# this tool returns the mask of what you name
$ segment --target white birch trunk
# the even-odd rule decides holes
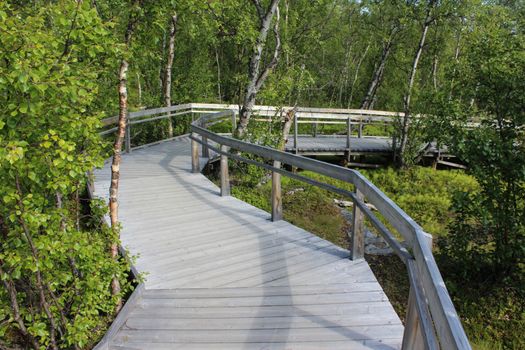
[[[408,141],[408,135],[409,131],[411,99],[416,74],[418,66],[424,47],[429,28],[433,21],[432,12],[436,1],[430,0],[428,6],[419,42],[414,57],[409,77],[407,91],[404,100],[404,116],[402,120],[401,131],[401,137],[399,149],[398,161],[400,166],[405,167],[407,163],[405,158]]]
[[[259,0],[252,0],[256,7],[261,23],[255,49],[250,61],[249,70],[249,81],[245,91],[244,101],[239,114],[239,122],[236,131],[237,137],[242,137],[246,130],[255,104],[256,95],[273,69],[277,65],[281,47],[279,32],[279,9],[278,7],[280,0],[272,0],[266,12],[263,10]],[[261,72],[261,62],[268,35],[274,15],[276,16],[274,31],[276,41],[276,45],[272,59]]]
[[[164,85],[164,100],[166,108],[171,106],[171,99],[172,77],[172,70],[174,58],[175,37],[176,33],[177,17],[176,13],[170,18],[170,28],[169,35],[168,52],[166,66],[165,70]],[[173,123],[171,118],[168,118],[168,136],[169,138],[173,137]]]

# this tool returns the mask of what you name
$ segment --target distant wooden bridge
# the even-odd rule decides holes
[[[392,140],[387,137],[372,136],[356,137],[352,136],[349,141],[346,135],[320,135],[316,136],[298,135],[297,140],[297,144],[289,143],[285,146],[286,151],[307,156],[340,155],[367,155],[372,154],[391,155],[393,151]]]
[[[371,135],[364,135],[363,129],[368,125],[381,126],[387,126],[392,124],[396,117],[402,116],[404,113],[364,110],[320,109],[315,108],[299,108],[294,115],[293,129],[285,148],[287,152],[305,155],[357,155],[376,154],[391,155],[393,150],[392,140],[390,137]],[[188,116],[192,122],[199,115],[217,111],[231,111],[235,113],[239,110],[239,105],[209,104],[193,103],[163,108],[153,109],[129,113],[129,138],[126,147],[128,151],[132,148],[140,145],[132,141],[132,126],[137,125],[170,117],[180,119]],[[283,112],[292,107],[254,106],[255,121],[264,122],[274,121],[282,116]],[[116,117],[105,119],[105,124],[111,127],[103,131],[103,134],[109,134],[117,130],[113,125],[116,121]],[[330,132],[323,132],[323,127],[331,127]],[[235,120],[231,125],[235,128]]]
[[[368,167],[376,167],[380,165],[360,162],[352,162],[352,158],[374,155],[382,156],[386,161],[393,157],[393,152],[396,146],[394,140],[384,135],[390,133],[389,129],[397,118],[402,117],[404,113],[366,110],[331,109],[323,108],[298,108],[294,115],[293,128],[285,148],[287,152],[309,156],[334,156],[343,157],[349,166]],[[168,118],[185,123],[186,132],[190,132],[190,125],[199,115],[226,110],[235,113],[241,108],[237,105],[191,103],[169,107],[145,110],[130,113],[129,118],[126,147],[126,151],[142,146],[138,137],[142,131],[138,125]],[[430,159],[435,166],[441,164],[449,167],[466,168],[457,162],[456,157],[448,152],[446,147],[439,147],[433,142],[432,144],[422,144],[420,158]],[[254,112],[256,121],[267,122],[278,120],[290,107],[255,106]],[[106,129],[102,131],[103,135],[112,134],[116,129],[115,125],[116,117],[104,119]],[[381,135],[373,135],[378,128],[382,130]],[[470,127],[476,127],[477,123],[470,123]],[[367,128],[374,125],[375,129]],[[231,126],[235,126],[234,120]]]
[[[430,236],[377,188],[356,171],[233,139],[210,131],[208,126],[227,120],[235,121],[235,110],[204,114],[191,124],[192,133],[137,149],[122,157],[119,216],[122,223],[122,243],[137,259],[133,267],[135,273],[145,273],[145,280],[132,295],[97,348],[106,349],[471,349],[432,255]],[[352,244],[348,251],[282,220],[280,175],[288,176],[349,197],[354,203]],[[411,288],[404,328],[365,260],[363,220],[366,216],[406,265]],[[272,171],[272,214],[267,213],[230,196],[228,172],[228,157],[254,164]],[[285,164],[355,184],[354,193],[286,171],[281,167]],[[220,154],[221,188],[217,187],[199,172],[211,153]],[[107,199],[110,176],[109,163],[95,172],[94,195]],[[365,206],[365,200],[374,205],[393,228],[404,238],[410,249],[404,249],[387,227]],[[137,112],[151,120],[167,118],[184,109],[178,105],[169,108]],[[262,157],[267,162],[258,162],[229,151],[230,148]]]

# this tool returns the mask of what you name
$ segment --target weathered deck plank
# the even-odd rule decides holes
[[[284,221],[270,222],[270,214],[231,197],[221,197],[219,189],[202,175],[190,173],[190,143],[186,137],[140,149],[124,156],[121,168],[120,199],[119,215],[123,225],[122,242],[137,259],[135,265],[138,272],[145,272],[144,292],[134,302],[107,347],[111,349],[395,349],[400,347],[403,330],[401,323],[366,262],[348,260],[349,252]],[[110,173],[107,165],[95,173],[95,194],[107,199]]]

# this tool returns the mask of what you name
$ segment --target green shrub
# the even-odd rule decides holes
[[[112,259],[109,250],[110,245],[119,241],[110,229],[99,224],[107,205],[93,201],[90,210],[84,210],[80,196],[86,185],[86,173],[104,162],[105,146],[98,134],[102,114],[93,109],[99,90],[100,76],[107,67],[114,52],[108,25],[102,21],[89,3],[60,1],[25,7],[23,11],[16,11],[6,2],[0,2],[0,128],[0,281],[0,347],[18,347],[38,349],[83,348],[95,342],[113,315],[117,300],[129,291],[128,273],[129,267],[125,262]],[[114,277],[122,286],[121,294],[112,296],[110,286]],[[65,35],[73,31],[75,39],[69,49],[63,48]],[[71,30],[70,17],[75,12],[75,30]]]
[[[480,189],[474,178],[459,170],[435,170],[423,167],[414,167],[406,170],[395,170],[391,168],[385,169],[361,171],[369,180],[377,186],[428,232],[439,237],[447,235],[453,215],[451,208],[453,198],[455,193],[459,192],[476,193]]]

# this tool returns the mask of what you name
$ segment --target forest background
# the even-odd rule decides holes
[[[15,1],[0,1],[0,234],[2,238],[0,252],[0,347],[90,348],[100,337],[121,299],[132,289],[128,263],[108,248],[118,245],[118,231],[99,224],[107,204],[85,198],[86,174],[110,155],[110,140],[99,137],[100,119],[122,113],[122,96],[116,86],[127,87],[127,109],[134,110],[191,102],[232,103],[242,105],[240,125],[246,115],[242,138],[249,127],[249,104],[371,109],[406,112],[390,133],[401,141],[395,169],[368,173],[369,177],[419,221],[434,222],[445,216],[446,225],[432,232],[439,237],[436,251],[442,272],[470,337],[478,348],[522,348],[524,326],[525,148],[524,135],[525,113],[525,5],[522,1],[438,0],[419,1],[277,0],[178,1],[170,0]],[[415,152],[424,140],[446,144],[469,168],[455,187],[449,173],[415,167]],[[142,130],[142,138],[184,133],[186,125],[173,122]],[[257,205],[260,199],[239,187],[237,195]],[[397,281],[386,281],[387,293],[398,294]],[[479,128],[465,128],[474,117]],[[407,188],[415,189],[414,197],[406,199]],[[429,181],[436,187],[429,194]]]

